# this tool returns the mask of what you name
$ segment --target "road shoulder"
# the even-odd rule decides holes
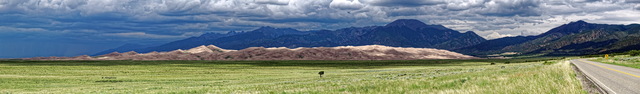
[[[576,74],[576,78],[580,81],[582,85],[584,90],[588,92],[590,94],[607,94],[607,93],[602,87],[597,84],[596,83],[593,79],[588,76],[583,72],[575,65],[574,66],[573,61],[571,61],[571,65],[573,70],[574,70]]]

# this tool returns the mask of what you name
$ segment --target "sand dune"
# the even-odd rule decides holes
[[[239,50],[232,50],[222,49],[214,45],[202,46],[201,46],[186,50],[179,49],[167,52],[162,52],[140,53],[132,52],[120,53],[116,52],[99,56],[91,57],[86,55],[74,57],[47,57],[31,58],[29,59],[42,60],[404,60],[427,59],[474,59],[475,57],[445,50],[426,48],[414,48],[392,47],[380,45],[350,46],[326,47],[316,47],[308,48],[302,47],[293,49],[282,47],[267,48],[261,47],[255,47]]]

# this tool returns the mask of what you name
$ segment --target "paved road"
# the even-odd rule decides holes
[[[584,73],[591,78],[596,83],[611,94],[640,94],[640,69],[631,68],[622,66],[607,64],[597,62],[589,61],[585,59],[576,59],[570,61],[575,65]]]

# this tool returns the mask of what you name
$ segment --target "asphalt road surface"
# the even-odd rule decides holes
[[[638,69],[627,67],[602,63],[598,62],[589,61],[586,59],[576,59],[570,61],[579,68],[586,76],[590,77],[593,81],[610,94],[640,94],[640,69]]]

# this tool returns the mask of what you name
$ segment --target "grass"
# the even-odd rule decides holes
[[[622,55],[614,55],[616,56],[612,56],[608,59],[605,59],[601,57],[593,59],[591,60],[593,61],[605,63],[617,65],[629,67],[636,68],[640,69],[640,56],[636,56]]]
[[[532,93],[536,94],[561,93],[586,93],[582,88],[568,62],[558,60],[538,59],[524,59],[496,60],[487,59],[483,60],[420,60],[398,61],[0,61],[0,93],[176,93],[181,94],[190,93],[415,93],[491,93]],[[321,79],[317,73],[320,71],[326,71]],[[559,62],[543,64],[545,62]],[[490,66],[492,62],[497,64]]]

